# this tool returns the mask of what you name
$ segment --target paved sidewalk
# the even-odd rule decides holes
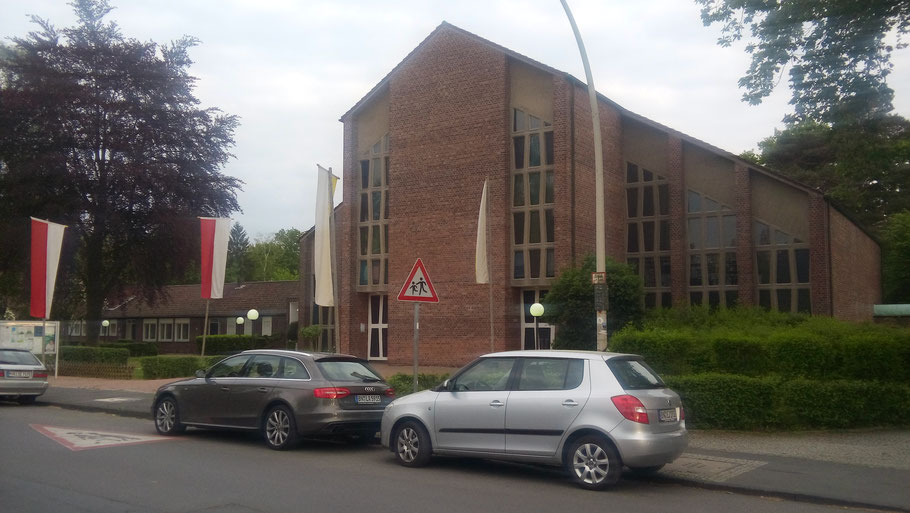
[[[691,431],[690,447],[684,455],[650,479],[657,481],[671,481],[708,488],[837,505],[910,513],[910,430],[856,430],[829,432],[765,433],[712,431]],[[112,380],[70,377],[50,378],[51,387],[38,402],[68,408],[102,412],[151,420],[151,408],[155,390],[161,385],[176,380]],[[411,371],[403,368],[384,368],[379,371],[385,375]],[[445,369],[428,370],[422,368],[421,372],[450,372]]]

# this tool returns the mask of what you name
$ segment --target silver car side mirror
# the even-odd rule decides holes
[[[201,369],[195,371],[195,377],[200,378],[204,378],[206,377],[206,373],[205,370],[201,370]]]

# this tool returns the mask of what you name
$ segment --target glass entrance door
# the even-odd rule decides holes
[[[388,295],[371,295],[370,300],[369,323],[369,360],[386,360],[388,357]]]
[[[537,337],[535,337],[535,325],[534,318],[530,312],[531,305],[540,301],[547,294],[547,290],[526,289],[522,291],[522,307],[523,311],[522,322],[522,343],[521,347],[525,350],[544,349],[551,349],[552,338],[554,334],[554,328],[547,323],[539,322],[538,324]]]

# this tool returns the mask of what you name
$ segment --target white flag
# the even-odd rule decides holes
[[[315,297],[315,303],[322,306],[334,306],[333,269],[331,246],[332,240],[331,223],[333,218],[334,200],[334,193],[338,178],[328,170],[317,164],[318,173],[316,201],[314,245]]]
[[[201,298],[219,299],[223,297],[223,290],[228,246],[232,221],[230,218],[210,218],[200,217],[201,239]]]
[[[476,283],[489,283],[489,275],[487,251],[487,240],[486,236],[487,226],[486,212],[487,208],[487,194],[488,186],[487,181],[485,181],[482,193],[478,218],[478,223],[475,253],[475,269]]]

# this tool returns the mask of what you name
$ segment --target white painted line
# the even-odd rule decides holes
[[[118,446],[142,444],[170,440],[175,438],[152,435],[142,435],[70,428],[31,424],[32,428],[73,451]]]
[[[127,402],[138,401],[142,398],[134,398],[116,397],[111,398],[94,399],[94,401],[99,402],[114,403]]]

